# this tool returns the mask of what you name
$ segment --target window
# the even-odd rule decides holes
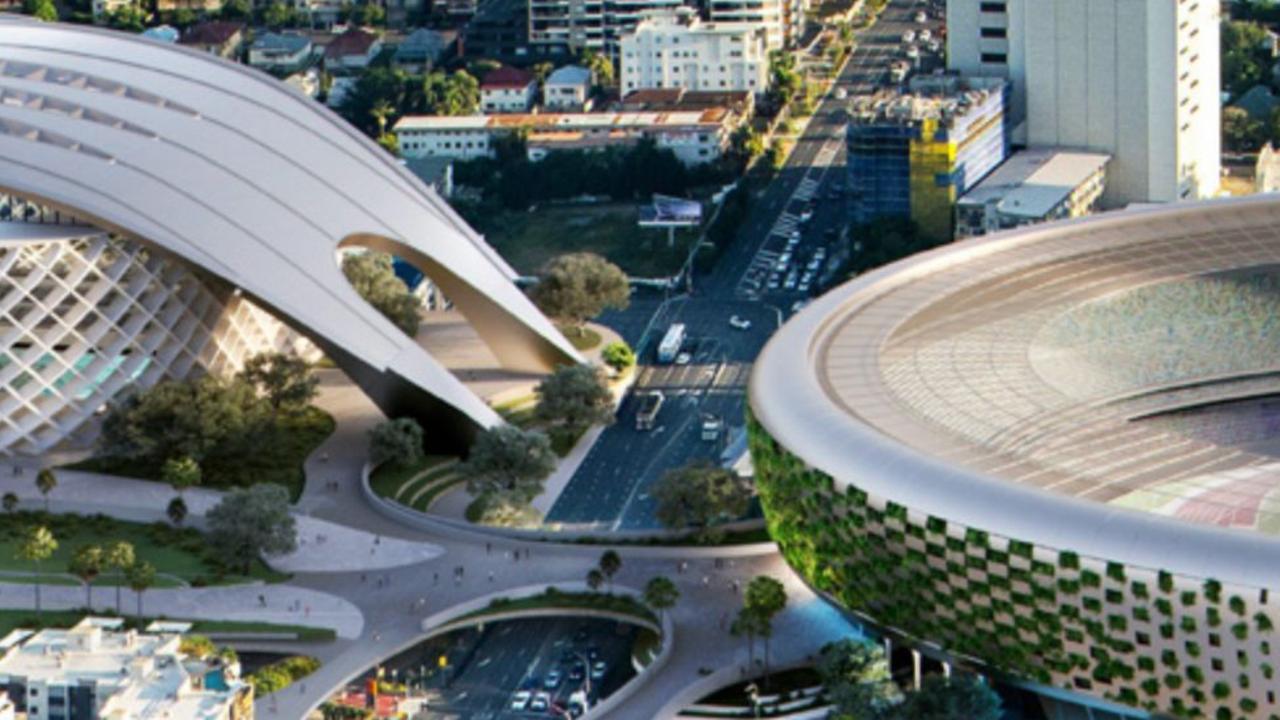
[[[997,27],[982,27],[980,30],[980,34],[982,38],[991,38],[1000,39],[1007,38],[1007,31],[1005,28]]]
[[[1003,53],[981,53],[981,62],[985,64],[1007,64],[1007,54]]]
[[[1007,12],[1007,6],[1006,2],[1001,1],[997,2],[980,2],[980,11],[988,13],[1003,13]]]

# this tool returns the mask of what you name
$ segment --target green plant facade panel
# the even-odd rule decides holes
[[[756,482],[770,531],[786,559],[812,586],[840,604],[904,635],[911,641],[938,646],[956,658],[975,657],[994,671],[1176,717],[1280,719],[1273,653],[1275,612],[1263,587],[1233,587],[1209,578],[1186,577],[1159,569],[1134,567],[1061,548],[1039,546],[999,534],[998,528],[972,528],[916,512],[850,484],[840,491],[829,475],[813,469],[778,444],[753,417],[747,421]]]

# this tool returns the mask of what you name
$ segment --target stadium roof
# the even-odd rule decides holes
[[[1268,272],[1280,262],[1280,200],[1259,197],[1147,209],[1025,229],[952,244],[861,276],[812,303],[773,338],[755,367],[751,407],[776,439],[811,465],[915,510],[1034,542],[1154,568],[1176,565],[1181,571],[1247,584],[1280,571],[1276,543],[1262,536],[1279,530],[1280,464],[1260,447],[1267,434],[1247,421],[1234,423],[1248,443],[1218,436],[1219,422],[1196,423],[1194,411],[1227,412],[1231,403],[1280,393],[1280,354],[1268,352],[1274,291]]]

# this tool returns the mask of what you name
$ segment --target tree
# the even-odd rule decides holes
[[[199,485],[202,480],[202,471],[199,465],[192,457],[179,457],[167,459],[161,469],[161,479],[172,486],[180,496],[189,488]]]
[[[771,636],[773,618],[785,608],[787,601],[785,589],[780,581],[767,576],[756,576],[749,582],[744,595],[744,607],[758,616],[759,620],[756,630],[765,639],[765,671],[767,676],[769,663],[769,640]]]
[[[116,583],[116,614],[121,614],[122,601],[121,596],[121,589],[124,584],[124,572],[136,562],[136,556],[134,547],[131,543],[124,541],[115,541],[105,549],[105,565],[111,568],[114,572]]]
[[[421,85],[424,112],[434,115],[456,116],[473,114],[479,108],[480,98],[479,82],[475,76],[465,70],[458,70],[452,73],[437,70],[426,75],[423,79]]]
[[[212,465],[233,464],[263,441],[263,435],[272,429],[272,414],[269,406],[250,385],[238,379],[224,380],[213,375],[206,375],[196,380],[184,382],[167,381],[132,395],[113,406],[104,421],[98,446],[103,454],[131,459],[158,469],[170,458],[189,457],[206,469]]]
[[[251,18],[252,12],[252,4],[251,0],[225,0],[220,13],[221,19],[228,20],[247,20]]]
[[[86,608],[92,609],[92,583],[101,573],[104,568],[105,559],[102,547],[95,545],[85,545],[78,548],[71,557],[68,564],[68,571],[80,579],[85,588],[86,594]]]
[[[137,610],[136,617],[142,618],[142,607],[143,593],[153,585],[156,577],[156,568],[148,562],[144,561],[133,564],[127,571],[127,580],[130,588],[136,593],[137,601]]]
[[[289,6],[281,2],[273,2],[263,10],[262,16],[264,24],[273,29],[278,29],[296,24],[296,16],[294,10]]]
[[[599,588],[604,584],[605,580],[603,573],[598,568],[594,568],[589,570],[586,576],[586,583],[592,592],[598,592]]]
[[[379,66],[370,68],[360,76],[343,97],[338,109],[340,114],[371,137],[377,138],[379,128],[374,108],[384,104],[393,109],[392,116],[410,112],[421,112],[425,110],[421,102],[422,90],[420,79],[401,70]]]
[[[297,546],[296,521],[290,511],[288,489],[273,483],[261,483],[251,487],[231,490],[206,516],[211,544],[221,549],[242,568],[244,574],[249,574],[254,560],[262,556],[273,556],[293,552]]]
[[[0,500],[6,513],[13,513],[19,502],[18,496],[12,492],[5,492],[2,500]]]
[[[481,432],[472,447],[468,459],[460,465],[460,470],[467,478],[467,490],[476,497],[492,496],[512,505],[525,505],[542,492],[544,479],[555,469],[556,458],[546,434],[534,431],[528,431],[509,425],[503,425]]]
[[[722,534],[719,525],[741,518],[748,510],[752,491],[750,483],[733,471],[715,466],[705,460],[678,469],[667,471],[650,492],[657,502],[656,515],[665,527],[676,530],[697,529],[699,535],[712,542]]]
[[[605,551],[602,555],[598,564],[601,572],[608,583],[610,595],[613,591],[613,579],[616,574],[622,568],[622,560],[616,551],[610,549]]]
[[[660,620],[664,618],[666,610],[674,606],[679,597],[679,590],[673,581],[663,576],[657,576],[649,580],[644,589],[643,594],[644,602],[651,608],[659,613]]]
[[[607,87],[615,84],[615,69],[613,63],[607,56],[588,49],[581,57],[580,64],[590,70],[593,76],[595,84],[600,87]]]
[[[254,387],[266,400],[277,415],[282,411],[290,412],[300,410],[308,406],[318,394],[319,379],[306,361],[296,355],[277,352],[257,354],[247,360],[237,376]]]
[[[540,278],[531,291],[532,300],[544,313],[580,328],[585,321],[598,315],[607,308],[622,310],[629,306],[630,290],[626,275],[615,265],[593,253],[571,253],[554,258],[544,269]]]
[[[24,5],[24,12],[39,20],[46,22],[54,22],[58,20],[57,8],[52,0],[25,0]]]
[[[754,648],[755,638],[764,630],[765,620],[747,607],[741,607],[737,613],[730,627],[730,634],[736,637],[747,636],[749,653],[749,666],[754,667]]]
[[[558,368],[554,373],[543,380],[535,389],[538,400],[534,416],[549,427],[575,436],[592,425],[611,423],[614,416],[613,397],[601,372],[596,368],[589,365],[571,365]]]
[[[767,162],[770,169],[775,172],[781,170],[785,164],[787,156],[785,147],[783,143],[780,139],[774,139],[769,145],[766,152],[765,162]]]
[[[621,372],[635,365],[637,360],[634,352],[624,341],[615,341],[607,345],[602,349],[601,356],[603,362],[617,372]]]
[[[1222,86],[1234,96],[1241,94],[1253,86],[1263,81],[1270,66],[1268,57],[1263,45],[1266,38],[1266,29],[1256,22],[1228,21],[1222,24],[1220,36]]]
[[[890,716],[893,720],[998,720],[1002,717],[1000,697],[977,676],[969,674],[954,674],[949,678],[933,675],[924,678],[919,690],[907,694],[905,700],[891,711]]]
[[[45,511],[49,513],[49,495],[57,486],[57,479],[53,471],[47,468],[43,468],[37,474],[35,480],[36,487],[44,499]]]
[[[354,24],[366,27],[371,27],[381,25],[385,23],[385,11],[383,7],[368,0],[360,4],[355,6],[351,9],[350,20]]]
[[[824,646],[820,652],[816,666],[833,704],[832,720],[866,720],[880,717],[900,699],[883,650],[880,646],[847,638]]]
[[[46,526],[37,526],[30,529],[19,545],[17,551],[17,558],[35,564],[34,582],[35,598],[35,608],[37,617],[41,617],[41,564],[56,552],[58,543],[52,532]]]
[[[530,71],[539,85],[540,86],[544,83],[549,75],[554,71],[555,67],[553,63],[549,62],[540,62],[530,66]]]
[[[744,166],[764,152],[765,148],[763,136],[748,123],[744,123],[731,135],[731,147],[730,151],[740,165]]]
[[[1235,152],[1249,152],[1257,149],[1264,131],[1262,124],[1251,117],[1243,108],[1235,107],[1224,107],[1222,111],[1222,138],[1224,146],[1229,150]]]
[[[410,418],[398,418],[380,423],[370,430],[369,456],[374,466],[388,463],[405,467],[419,462],[423,457],[423,431],[418,422]]]
[[[179,496],[174,498],[167,504],[166,513],[168,517],[175,526],[181,526],[188,515],[189,509],[183,497]]]
[[[399,277],[394,274],[392,257],[385,253],[369,251],[346,254],[342,262],[342,271],[357,293],[407,335],[414,337],[417,333],[420,320],[421,299],[414,295]]]

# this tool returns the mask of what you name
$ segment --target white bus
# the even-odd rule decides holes
[[[676,323],[671,325],[659,345],[657,352],[657,358],[660,363],[672,363],[679,353],[684,343],[686,329],[684,324]]]

